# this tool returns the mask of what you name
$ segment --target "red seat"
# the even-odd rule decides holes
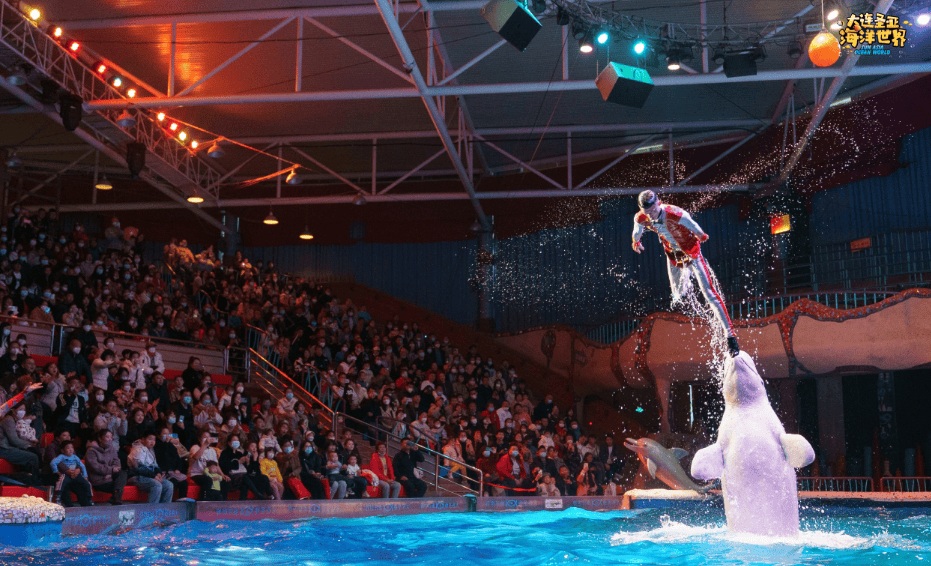
[[[163,375],[167,381],[172,381],[183,373],[183,370],[170,369],[166,369],[163,373]]]
[[[39,368],[43,368],[50,363],[54,363],[57,365],[59,359],[55,356],[31,355],[36,364]]]
[[[54,441],[54,433],[50,432],[45,432],[42,436],[40,440],[40,447],[45,448]]]
[[[9,474],[16,473],[16,469],[14,465],[7,461],[0,458],[0,474]]]
[[[232,384],[232,376],[225,374],[212,374],[212,379],[215,384],[224,386]]]
[[[124,489],[122,501],[127,502],[148,502],[148,493],[135,486],[127,485]]]
[[[0,496],[7,497],[13,497],[17,498],[26,495],[38,497],[46,501],[50,501],[50,493],[49,489],[43,489],[26,487],[0,486]]]

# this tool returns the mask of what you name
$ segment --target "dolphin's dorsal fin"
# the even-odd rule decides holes
[[[812,463],[815,458],[815,454],[810,444],[805,438],[800,435],[794,434],[782,434],[780,437],[780,442],[789,465],[795,468],[802,468]]]
[[[655,462],[651,459],[647,459],[647,464],[648,470],[651,476],[651,477],[655,478],[656,476],[657,466]]]
[[[685,449],[679,448],[678,447],[670,449],[671,454],[678,460],[680,460],[689,454]]]

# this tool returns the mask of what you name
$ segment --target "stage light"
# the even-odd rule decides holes
[[[41,11],[37,8],[33,8],[29,10],[28,15],[30,19],[34,22],[38,21],[40,19],[42,15]]]
[[[633,51],[637,54],[639,55],[645,52],[646,46],[645,42],[641,41],[637,41],[633,47]]]
[[[583,39],[586,35],[586,29],[584,23],[580,21],[574,21],[572,24],[572,32],[573,38],[579,40]]]
[[[594,49],[594,45],[591,34],[587,34],[579,41],[580,51],[583,53],[591,53]]]
[[[712,59],[714,63],[720,65],[724,63],[726,56],[726,51],[725,46],[721,45],[717,45],[713,50]]]
[[[178,135],[179,140],[183,142],[187,139],[188,135],[186,132],[187,131],[181,131]]]
[[[269,225],[277,225],[279,222],[270,209],[270,211],[266,218],[263,221],[264,224]]]
[[[29,65],[20,65],[16,70],[11,76],[7,79],[10,84],[16,86],[22,86],[28,82],[28,76],[30,69]]]
[[[365,200],[364,195],[360,194],[357,194],[355,198],[353,199],[352,204],[359,206],[364,205],[367,203],[366,198]]]
[[[69,45],[69,50],[73,53],[77,53],[79,50],[81,46],[79,42],[75,41],[71,41]]]
[[[300,239],[305,240],[311,240],[314,238],[313,234],[309,231],[309,226],[305,225],[305,229],[303,231],[299,236]]]
[[[145,167],[146,153],[146,148],[144,144],[137,142],[132,142],[127,145],[127,165],[130,173],[133,179],[137,179],[142,171]]]
[[[569,13],[561,7],[557,7],[556,22],[559,26],[564,26],[569,24],[571,20]]]
[[[123,78],[117,75],[115,75],[108,80],[109,84],[116,89],[120,89],[123,85]]]
[[[12,168],[17,168],[22,166],[22,160],[18,156],[14,150],[8,155],[6,162],[7,167]]]
[[[296,185],[302,182],[301,176],[296,173],[296,170],[291,170],[286,179],[286,183],[290,185]]]
[[[76,130],[80,124],[83,116],[83,101],[81,97],[64,91],[59,97],[60,111],[60,116],[62,120],[62,125],[67,131],[72,132]]]
[[[130,114],[126,109],[120,115],[117,120],[117,125],[118,125],[124,128],[130,128],[136,126],[136,120],[134,116]]]
[[[532,11],[536,14],[542,14],[546,11],[547,7],[546,0],[531,0],[531,7]]]
[[[222,158],[225,154],[224,150],[215,141],[208,150],[207,155],[212,158],[217,159]]]
[[[666,58],[667,64],[667,69],[671,71],[677,71],[681,68],[679,51],[676,49],[670,49],[668,53]]]
[[[128,98],[133,98],[136,96],[137,92],[135,88],[131,88],[127,90],[126,94]]]
[[[95,188],[99,190],[109,190],[113,189],[113,185],[108,180],[105,174],[102,174],[99,179],[95,184]]]
[[[835,21],[836,22],[832,22],[830,26],[829,26],[831,30],[836,31],[840,30],[842,26],[841,25],[840,23]]]
[[[163,112],[159,112],[156,117],[159,122],[164,121],[165,117],[165,113]]]
[[[595,35],[596,42],[601,45],[604,45],[609,40],[609,36],[608,32],[604,30],[599,30]]]
[[[192,140],[191,144],[190,144],[192,149],[197,149],[199,145],[199,144],[196,140]]]
[[[57,39],[61,38],[63,34],[63,29],[61,26],[57,26],[53,25],[48,28],[47,33],[53,37]]]
[[[172,122],[169,126],[169,130],[173,131],[173,132],[177,130],[179,126],[178,125],[177,123]]]
[[[924,13],[926,14],[921,14],[917,17],[916,22],[917,20],[918,25],[924,26],[928,25],[931,20],[931,14]]]
[[[839,9],[834,6],[830,6],[829,10],[826,16],[827,20],[835,20],[839,17],[840,13]]]
[[[95,69],[98,74],[102,75],[106,72],[108,68],[106,64],[102,62],[98,62],[95,66]]]
[[[790,44],[788,48],[787,53],[792,59],[799,59],[803,52],[801,43],[799,41],[795,41]]]
[[[193,185],[191,195],[186,198],[186,201],[195,204],[199,204],[204,202],[204,198],[202,197],[201,193],[196,185]]]

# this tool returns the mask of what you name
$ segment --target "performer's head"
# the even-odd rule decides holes
[[[655,220],[659,217],[660,211],[660,206],[661,202],[656,194],[650,190],[645,190],[640,193],[638,197],[638,203],[641,210],[653,220]]]

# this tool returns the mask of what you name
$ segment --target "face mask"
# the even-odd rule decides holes
[[[574,424],[570,427],[573,429],[577,429],[579,428],[577,424]]]
[[[105,398],[105,396],[103,395],[98,395],[97,394],[96,399],[99,402],[103,402]]]
[[[169,417],[168,419],[168,423],[171,424],[175,424],[177,421],[178,420],[174,417]]]
[[[311,454],[313,451],[313,447],[311,446],[308,447],[304,449],[305,454]]]
[[[293,393],[288,393],[287,395],[286,393],[286,398],[290,400],[291,399],[294,397]]]
[[[122,389],[126,392],[129,392],[131,389],[131,387],[127,386]]]
[[[487,457],[491,455],[492,453],[492,451],[490,450],[486,450],[484,453],[485,456]]]
[[[390,399],[385,399],[383,402],[384,405],[389,405],[390,403]]]
[[[463,436],[462,435],[459,439],[460,442],[465,442],[467,441],[467,437]]]
[[[220,328],[225,327],[226,323],[225,321],[220,321],[219,324]]]
[[[233,440],[232,442],[231,440],[230,446],[234,449],[238,449],[240,446],[240,442],[237,440]]]
[[[511,456],[511,457],[516,458],[518,457],[519,453],[518,451],[514,450],[510,452]]]
[[[148,348],[148,352],[151,354],[154,354],[156,350],[154,347],[150,347],[152,348]],[[163,324],[159,324],[160,327]]]
[[[186,396],[183,398],[183,402],[186,404],[190,404],[192,400],[192,397],[188,396]]]
[[[77,355],[78,354],[80,354],[81,348],[79,347],[74,347],[76,348],[72,348],[72,352]]]
[[[16,414],[18,419],[22,419],[25,417],[26,413],[26,411],[22,409],[21,409],[16,412]]]
[[[145,403],[148,401],[148,397],[147,396],[143,396],[141,397],[140,398],[140,402]]]
[[[235,427],[237,423],[238,422],[234,419],[230,419],[228,422],[228,426],[233,427]]]
[[[236,390],[237,392],[241,393],[245,390],[244,389],[241,385],[240,387],[237,387]]]
[[[285,447],[284,450],[285,453],[291,453],[293,450],[293,448],[289,446],[287,447]]]
[[[167,442],[169,438],[169,435],[167,434],[163,434],[161,437],[162,442]]]
[[[229,335],[229,336],[231,339],[236,337],[236,334],[233,332],[232,331]]]

